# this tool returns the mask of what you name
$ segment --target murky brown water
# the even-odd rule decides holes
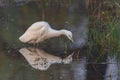
[[[47,3],[40,1],[39,3],[38,1],[22,2],[15,3],[14,5],[9,5],[9,7],[1,7],[0,10],[0,25],[1,23],[0,30],[0,80],[120,80],[120,75],[119,70],[120,64],[116,56],[112,57],[111,57],[106,54],[102,56],[101,57],[100,51],[94,51],[92,52],[89,58],[85,48],[79,51],[74,51],[75,49],[83,47],[86,43],[87,41],[88,21],[87,10],[85,9],[85,5],[84,1],[75,0],[77,1],[72,1],[72,3],[65,3],[65,1],[61,2],[52,2],[52,1]],[[72,43],[65,37],[64,36],[51,39],[44,42],[38,47],[33,49],[32,45],[25,44],[21,43],[18,39],[31,24],[37,21],[41,21],[42,20],[48,21],[52,28],[58,29],[62,29],[64,28],[69,30],[73,32],[74,38],[75,43]]]

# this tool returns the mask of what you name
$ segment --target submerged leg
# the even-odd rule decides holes
[[[33,43],[33,47],[37,48],[39,45],[39,43]]]

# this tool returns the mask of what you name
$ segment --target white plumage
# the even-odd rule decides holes
[[[26,31],[19,39],[21,42],[28,43],[35,43],[33,44],[38,43],[44,41],[45,39],[49,39],[50,38],[59,36],[64,35],[68,37],[68,39],[70,39],[73,43],[72,34],[70,31],[64,29],[60,30],[58,30],[52,29],[48,23],[44,21],[38,21],[40,22],[33,23]]]

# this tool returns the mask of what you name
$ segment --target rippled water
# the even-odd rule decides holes
[[[86,45],[87,39],[88,25],[88,21],[87,10],[85,9],[85,5],[84,0],[82,1],[77,0],[70,3],[68,4],[63,1],[63,2],[56,3],[58,2],[51,2],[46,3],[41,1],[39,3],[38,1],[18,2],[14,3],[14,5],[10,5],[6,7],[1,6],[0,17],[0,25],[1,23],[0,30],[0,80],[120,80],[120,75],[119,70],[120,64],[116,56],[109,56],[106,54],[101,54],[101,51],[97,50],[93,50],[89,57],[88,54],[86,50],[87,49],[82,47]],[[71,43],[67,38],[63,36],[47,40],[41,44],[36,48],[35,48],[31,45],[21,43],[18,39],[31,24],[37,21],[41,21],[42,20],[48,21],[52,28],[58,29],[62,29],[64,28],[69,30],[73,32],[74,38],[74,43]],[[81,51],[75,51],[79,48],[83,48],[79,50]]]

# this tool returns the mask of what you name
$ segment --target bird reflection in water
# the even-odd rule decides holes
[[[72,60],[73,53],[68,56],[65,58],[63,58],[56,56],[53,55],[48,53],[41,49],[35,48],[23,48],[18,51],[25,57],[25,58],[32,67],[36,69],[43,70],[47,70],[50,66],[52,64],[58,63],[69,64]]]

